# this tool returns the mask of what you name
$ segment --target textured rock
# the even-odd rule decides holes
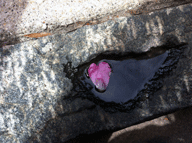
[[[61,34],[40,38],[38,40],[30,41],[11,46],[5,46],[0,49],[1,60],[0,63],[0,126],[0,142],[58,142],[64,142],[81,134],[88,134],[104,130],[117,130],[143,121],[148,120],[169,112],[192,105],[191,98],[192,86],[192,58],[191,60],[192,52],[192,16],[192,5],[184,5],[176,7],[150,13],[151,14],[124,17],[97,25],[86,26],[67,34]],[[110,107],[110,112],[102,105],[91,100],[81,95],[72,88],[75,87],[72,81],[74,74],[79,66],[91,60],[101,53],[111,54],[118,53],[123,55],[129,52],[136,53],[143,53],[160,46],[171,47],[178,47],[175,52],[176,57],[173,61],[174,68],[172,70],[171,74],[161,77],[161,85],[158,90],[143,101],[130,110],[126,110],[120,111],[115,105]],[[81,94],[89,94],[82,90]],[[153,85],[155,88],[159,85]]]
[[[48,32],[50,34],[61,33],[65,33],[83,26],[87,24],[94,24],[98,23],[121,16],[128,16],[136,14],[147,13],[156,10],[168,7],[172,7],[184,4],[190,3],[191,0],[132,0],[107,0],[103,1],[95,0],[74,0],[70,1],[66,0],[59,0],[55,1],[49,0],[21,0],[17,1],[9,0],[3,1],[0,2],[1,11],[0,12],[0,45],[8,45],[17,43],[32,39],[33,38],[24,37],[29,34],[36,33]]]

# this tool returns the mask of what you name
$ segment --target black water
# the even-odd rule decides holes
[[[168,51],[163,54],[150,59],[137,60],[135,59],[128,59],[120,61],[103,59],[102,61],[98,61],[100,62],[104,61],[110,64],[113,70],[113,71],[110,77],[109,84],[105,92],[102,93],[97,91],[95,88],[91,88],[93,89],[91,90],[94,95],[107,102],[111,102],[113,101],[117,103],[123,103],[127,101],[136,97],[139,92],[139,91],[143,89],[145,84],[152,78],[161,66],[165,60],[168,55]],[[84,73],[85,82],[86,82],[90,84],[94,87],[94,84],[92,83],[91,79],[86,77]]]
[[[152,96],[157,91],[163,86],[164,78],[171,75],[171,71],[176,67],[179,60],[182,54],[184,47],[181,45],[173,48],[163,47],[155,48],[148,52],[141,54],[128,53],[127,55],[120,55],[116,54],[106,55],[102,54],[98,56],[94,59],[87,63],[83,65],[79,66],[78,70],[71,79],[72,79],[74,86],[73,90],[69,98],[86,98],[90,100],[99,105],[105,109],[112,112],[117,110],[126,111],[133,108],[141,102]],[[108,62],[112,69],[112,72],[110,77],[109,84],[105,92],[98,92],[95,87],[90,78],[87,77],[87,70],[92,62],[97,64],[103,61]]]

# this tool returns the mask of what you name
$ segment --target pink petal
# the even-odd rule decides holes
[[[104,62],[100,62],[98,66],[94,63],[91,64],[88,70],[88,72],[89,76],[96,87],[97,88],[101,90],[103,90],[107,88],[109,82],[111,71],[111,69],[108,63]]]

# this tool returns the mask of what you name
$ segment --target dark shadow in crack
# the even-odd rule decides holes
[[[143,123],[126,128],[116,132],[101,132],[90,135],[81,135],[77,137],[66,142],[64,143],[77,143],[81,142],[92,143],[170,143],[191,142],[192,138],[191,131],[192,133],[192,107],[188,107],[190,108],[183,109],[174,113],[163,116],[160,117],[153,120],[147,121]]]

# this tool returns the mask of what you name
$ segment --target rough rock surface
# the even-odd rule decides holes
[[[131,15],[144,13],[148,13],[152,11],[169,7],[177,6],[182,4],[186,4],[191,2],[191,0],[128,0],[107,0],[103,1],[95,0],[59,0],[55,1],[49,0],[21,0],[17,1],[9,0],[1,0],[0,3],[0,45],[7,45],[19,43],[27,40],[31,40],[32,38],[25,37],[26,35],[34,33],[39,33],[46,32],[50,34],[61,33],[65,33],[83,26],[87,24],[94,24],[98,23],[121,16],[127,16]]]
[[[4,143],[13,142],[64,142],[81,134],[88,134],[104,130],[117,130],[143,121],[148,120],[169,112],[192,105],[191,99],[192,89],[192,49],[192,4],[185,5],[153,12],[146,14],[119,18],[97,25],[89,25],[67,34],[59,34],[45,37],[11,46],[5,46],[0,49],[1,60],[0,67],[0,142]],[[71,61],[71,70],[75,72],[78,66],[94,58],[101,53],[119,53],[124,54],[128,52],[139,53],[146,52],[153,48],[161,46],[179,46],[181,52],[177,56],[177,62],[173,70],[171,75],[163,77],[163,84],[158,91],[155,92],[153,96],[145,100],[128,112],[115,110],[114,112],[108,112],[103,107],[87,98],[82,98],[78,96],[71,97],[71,93],[73,88],[73,84],[70,78],[74,75],[68,75],[65,68]]]

